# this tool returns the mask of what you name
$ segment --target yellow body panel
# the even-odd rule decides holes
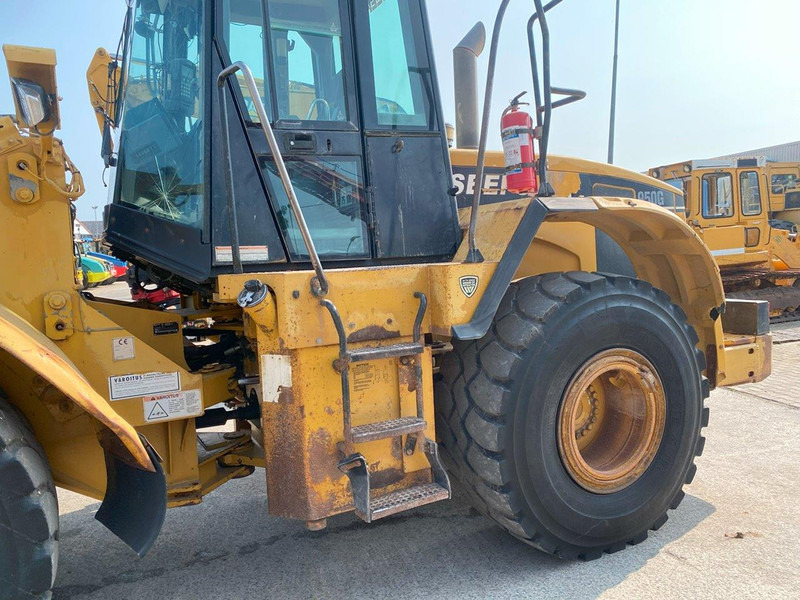
[[[721,373],[721,386],[731,386],[748,383],[754,383],[765,380],[771,373],[772,345],[772,338],[770,334],[761,336],[726,335],[724,340],[726,372]]]
[[[13,312],[0,305],[0,349],[26,366],[34,373],[48,382],[83,410],[114,433],[124,446],[128,454],[128,458],[145,470],[154,470],[152,463],[133,426],[108,405],[106,401],[95,391],[84,377],[81,370],[50,340]]]

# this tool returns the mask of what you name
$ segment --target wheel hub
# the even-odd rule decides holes
[[[611,349],[598,354],[580,368],[567,387],[559,412],[557,431],[559,453],[567,472],[578,485],[593,493],[607,494],[619,491],[633,484],[650,466],[661,444],[666,416],[666,398],[663,384],[653,365],[642,354],[626,349]]]

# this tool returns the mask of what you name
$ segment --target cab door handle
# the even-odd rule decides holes
[[[315,153],[317,149],[316,139],[314,133],[304,133],[290,132],[285,135],[285,140],[287,152]]]

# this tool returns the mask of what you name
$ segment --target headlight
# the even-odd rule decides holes
[[[42,86],[32,81],[18,78],[12,78],[12,84],[19,111],[27,127],[32,128],[50,118],[50,104],[48,96]]]

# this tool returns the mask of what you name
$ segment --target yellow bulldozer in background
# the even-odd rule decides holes
[[[711,251],[720,268],[727,297],[769,301],[773,322],[796,320],[800,314],[800,244],[797,227],[800,222],[800,163],[768,163],[764,157],[688,161],[650,169],[651,176],[684,191],[686,199],[685,217]]]
[[[718,269],[707,247],[680,217],[644,199],[554,195],[547,152],[554,103],[548,61],[543,63],[538,159],[541,193],[494,203],[482,202],[480,185],[460,223],[424,0],[388,0],[370,4],[327,0],[138,0],[126,14],[120,63],[103,52],[106,78],[89,80],[103,132],[103,156],[111,171],[111,203],[105,211],[106,243],[154,282],[182,293],[177,311],[96,298],[76,280],[71,203],[82,191],[80,176],[54,134],[60,121],[53,51],[5,46],[17,114],[0,118],[0,428],[0,599],[48,597],[56,574],[58,545],[56,485],[103,501],[96,518],[141,555],[155,543],[167,508],[197,504],[225,482],[265,468],[270,513],[324,529],[328,517],[352,511],[367,523],[450,497],[450,474],[464,482],[476,507],[525,543],[565,559],[593,559],[643,541],[679,505],[703,447],[702,428],[709,422],[704,400],[715,387],[759,381],[769,375],[771,340],[765,302],[726,301]],[[572,226],[603,232],[625,256],[635,276],[593,273],[598,263],[576,259],[577,245],[545,232]],[[295,89],[314,90],[314,110],[296,115]],[[477,182],[489,167],[484,136],[474,159]],[[530,26],[546,27],[546,8],[538,1]],[[580,181],[566,170],[552,180]],[[489,61],[492,74],[497,56],[496,35]],[[497,32],[509,1],[500,2]],[[491,116],[491,74],[485,113]],[[262,57],[248,66],[238,59]]]

